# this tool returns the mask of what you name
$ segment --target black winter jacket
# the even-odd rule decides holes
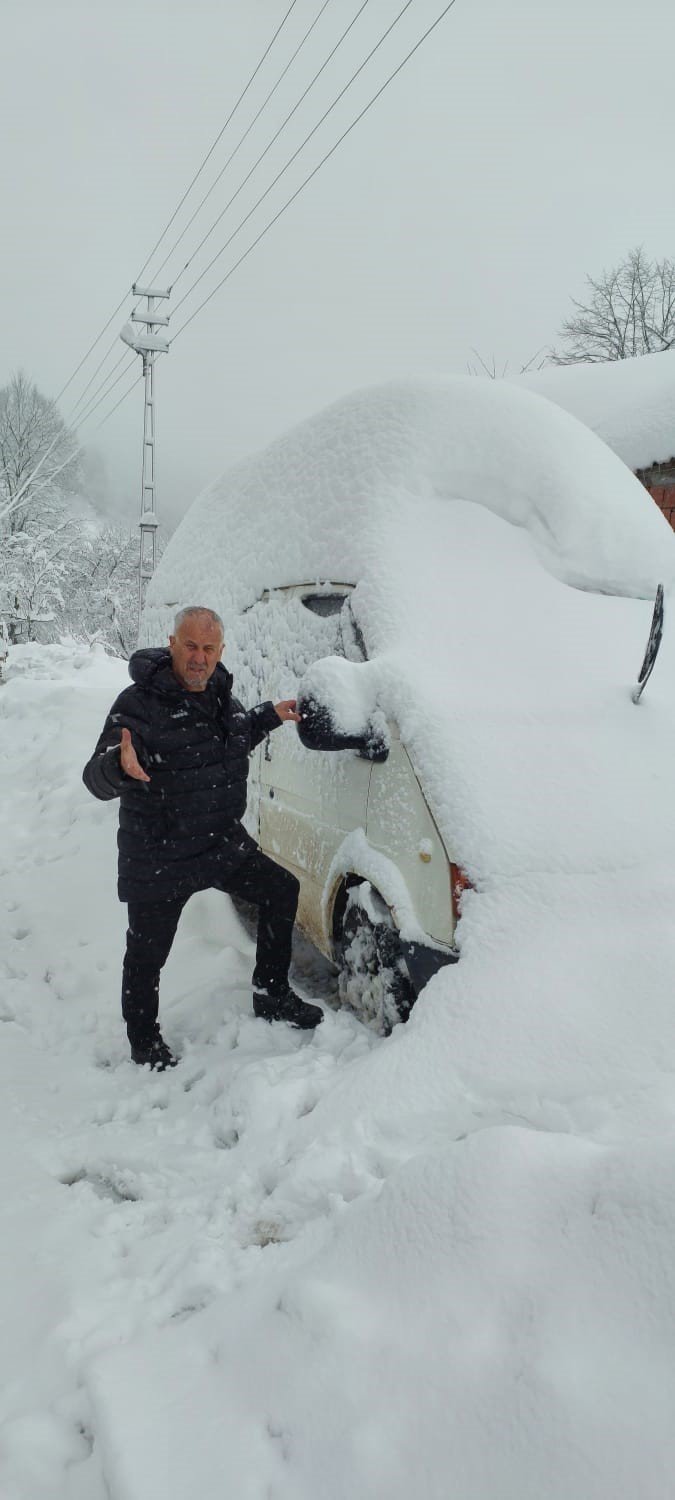
[[[83,771],[83,781],[91,793],[102,801],[120,797],[118,886],[119,900],[137,902],[170,900],[219,883],[257,846],[239,822],[245,811],[249,752],[281,721],[270,701],[247,712],[232,695],[232,677],[219,663],[204,692],[191,692],[182,687],[172,670],[169,649],[144,649],[133,654],[128,666],[134,685],[124,690],[113,704],[93,754]],[[145,783],[127,776],[121,767],[119,751],[122,727],[129,728],[138,759],[151,779]]]

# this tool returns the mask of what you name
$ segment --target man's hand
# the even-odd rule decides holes
[[[282,721],[289,721],[300,722],[300,715],[296,710],[296,699],[284,700],[274,705],[275,711]]]
[[[144,782],[149,782],[150,778],[139,763],[132,741],[130,732],[127,728],[123,728],[120,749],[120,759],[122,768],[127,775]]]

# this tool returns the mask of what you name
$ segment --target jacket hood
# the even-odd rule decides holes
[[[133,653],[128,664],[129,675],[137,686],[163,693],[181,693],[186,691],[175,676],[172,669],[170,652],[168,648],[142,648]],[[233,681],[232,676],[219,661],[211,680],[219,694],[230,691]]]

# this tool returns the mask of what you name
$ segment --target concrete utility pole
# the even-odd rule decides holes
[[[155,310],[155,301],[168,299],[171,291],[146,288],[133,284],[132,295],[147,298],[147,307],[143,310],[134,309],[131,314],[131,323],[126,323],[120,333],[120,338],[142,357],[144,382],[144,417],[139,558],[139,623],[148,580],[154,573],[157,557],[157,531],[158,525],[156,487],[155,450],[155,402],[154,365],[157,354],[168,352],[169,344],[167,338],[155,333],[155,328],[169,326],[169,313],[161,314]],[[145,324],[145,333],[131,324]]]

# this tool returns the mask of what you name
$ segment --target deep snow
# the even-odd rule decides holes
[[[185,913],[163,986],[162,1011],[166,1034],[184,1055],[176,1076],[155,1077],[132,1066],[119,1016],[119,973],[126,915],[115,894],[115,808],[93,801],[80,782],[81,769],[109,704],[127,680],[126,664],[80,647],[12,648],[7,681],[0,689],[2,780],[0,1063],[1,1176],[0,1383],[0,1495],[11,1500],[108,1500],[100,1474],[98,1421],[92,1426],[89,1387],[93,1355],[120,1345],[132,1347],[140,1332],[178,1321],[241,1283],[309,1243],[345,1200],[367,1189],[373,1176],[365,1161],[342,1173],[327,1163],[316,1192],[296,1188],[288,1174],[283,1144],[288,1127],[313,1106],[341,1068],[377,1043],[351,1016],[328,1014],[319,1045],[253,1019],[250,984],[253,945],[223,896],[194,897]],[[138,1417],[146,1398],[138,1386]],[[273,1190],[279,1206],[268,1211]]]
[[[666,1499],[673,1466],[675,1026],[673,1022],[673,866],[636,867],[580,881],[557,877],[559,901],[549,909],[535,877],[466,900],[460,965],[432,982],[407,1027],[381,1041],[347,1014],[331,1012],[313,1039],[266,1027],[250,1016],[251,945],[222,896],[199,896],[188,907],[164,982],[163,1010],[168,1038],[185,1054],[175,1074],[152,1078],[129,1064],[117,1012],[118,965],[125,921],[114,896],[114,814],[84,794],[78,771],[125,669],[95,651],[56,647],[13,649],[0,712],[8,832],[2,862],[2,1376],[0,1494],[10,1500],[183,1500],[185,1493],[302,1500],[350,1495],[475,1500]]]
[[[521,394],[467,396],[458,428],[447,427],[459,394],[437,393],[392,389],[324,414],[221,482],[193,508],[156,577],[146,628],[161,640],[170,606],[201,600],[225,612],[229,661],[245,699],[257,680],[254,599],[270,584],[323,577],[342,562],[372,648],[370,675],[420,761],[437,817],[476,875],[458,929],[462,960],[429,983],[408,1024],[382,1040],[330,1004],[330,981],[298,951],[300,987],[326,1004],[325,1022],[311,1038],[256,1022],[249,1011],[252,943],[224,897],[209,892],[188,904],[162,985],[162,1024],[183,1058],[174,1073],[156,1078],[132,1068],[117,1011],[124,914],[115,897],[115,808],[89,799],[79,778],[108,706],[127,678],[123,665],[79,646],[13,648],[0,702],[4,842],[1,855],[2,1291],[0,1490],[4,1500],[215,1500],[410,1500],[610,1500],[668,1500],[674,1467],[675,1040],[674,822],[675,632],[670,629],[641,705],[629,699],[648,631],[654,582],[671,583],[675,539],[634,479],[567,415]],[[476,401],[496,440],[481,443]]]

